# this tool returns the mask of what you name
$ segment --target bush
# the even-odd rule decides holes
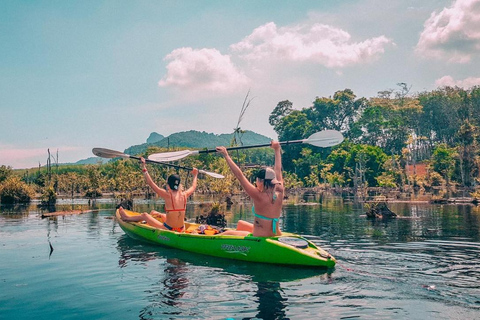
[[[90,189],[86,191],[85,197],[88,198],[93,199],[102,197],[102,192],[98,189]]]
[[[9,176],[0,186],[0,202],[3,204],[26,203],[30,202],[33,197],[35,196],[35,192],[33,188],[24,182],[19,179],[21,178],[14,176]]]
[[[437,172],[434,171],[430,173],[427,179],[427,182],[433,187],[439,187],[445,185],[446,183],[445,179]]]
[[[397,184],[395,182],[395,178],[393,174],[388,174],[390,173],[383,172],[381,175],[376,178],[377,182],[380,187],[392,188],[396,188],[397,186]]]
[[[57,196],[57,195],[53,187],[45,187],[42,193],[41,200],[41,204],[44,206],[53,206],[56,204]]]

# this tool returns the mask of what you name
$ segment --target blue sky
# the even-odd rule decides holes
[[[467,88],[480,83],[480,0],[434,1],[391,0],[387,2],[379,0],[311,1],[181,1],[40,1],[0,1],[0,163],[15,168],[33,167],[46,164],[47,150],[59,153],[59,162],[72,162],[92,156],[92,147],[103,147],[122,151],[129,146],[143,143],[152,131],[166,136],[179,131],[196,130],[219,134],[233,132],[246,94],[250,90],[251,103],[240,125],[242,129],[251,130],[276,139],[275,133],[268,123],[268,116],[279,101],[290,100],[297,109],[309,107],[316,97],[328,97],[348,87],[359,97],[373,98],[379,91],[397,88],[397,83],[407,83],[413,92],[430,91],[440,86],[455,85]]]

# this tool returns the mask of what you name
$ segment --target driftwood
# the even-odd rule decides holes
[[[382,202],[374,202],[367,204],[367,209],[366,214],[367,218],[380,219],[396,218],[398,214],[396,214],[389,209],[386,202],[384,201],[380,201]]]

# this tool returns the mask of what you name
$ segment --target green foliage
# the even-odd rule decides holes
[[[395,176],[390,173],[383,172],[381,175],[376,178],[378,185],[378,186],[382,187],[391,188],[396,188],[397,186],[396,182],[394,181],[396,180]]]
[[[479,173],[480,156],[479,158],[480,150],[477,140],[478,134],[478,129],[467,120],[466,120],[460,128],[457,134],[458,148],[457,146],[458,158],[458,166],[455,166],[457,175],[464,186],[470,186],[474,185],[475,177],[478,177]]]
[[[367,106],[367,100],[363,98],[357,100],[355,95],[351,89],[345,89],[345,90],[335,92],[333,98],[316,98],[311,108],[305,109],[306,116],[313,124],[312,128],[313,132],[326,129],[331,129],[346,132],[348,138],[348,133],[356,120],[362,113],[364,108]]]
[[[0,184],[0,202],[4,204],[27,203],[31,201],[35,194],[35,192],[33,188],[25,183],[26,182],[21,181],[19,177],[11,175],[13,176],[10,176]]]
[[[354,141],[380,147],[388,154],[401,154],[402,149],[406,147],[407,141],[410,135],[414,133],[417,126],[417,120],[421,113],[422,109],[417,99],[411,98],[396,99],[384,98],[373,98],[357,122],[351,127],[354,129],[351,135]]]
[[[53,186],[48,186],[50,187],[47,187],[42,190],[41,201],[42,205],[54,206],[56,203],[57,198],[57,194],[54,189]]]
[[[293,110],[289,115],[284,117],[280,120],[275,128],[279,136],[280,141],[296,140],[306,138],[311,130],[312,124],[310,120],[308,120],[306,114],[297,110]],[[284,169],[291,172],[295,172],[295,167],[293,160],[299,158],[302,147],[297,145],[293,145],[284,148],[288,148],[288,152],[284,152],[282,159]]]
[[[269,124],[275,128],[278,125],[282,118],[283,118],[291,113],[293,109],[293,105],[290,101],[286,100],[278,103],[276,107],[274,109],[269,117]]]
[[[455,158],[457,155],[455,148],[448,148],[446,144],[439,144],[435,149],[432,156],[432,165],[433,169],[441,175],[448,183],[455,167]]]
[[[0,183],[1,183],[10,177],[13,173],[13,169],[9,166],[1,165],[0,168]]]
[[[346,181],[344,175],[340,174],[342,173],[335,172],[331,173],[332,172],[328,172],[326,175],[326,179],[329,184],[333,186],[338,187],[344,186]]]
[[[304,186],[300,179],[298,177],[295,173],[283,172],[284,186],[287,189],[293,189],[300,188]]]
[[[384,172],[383,164],[388,157],[382,150],[381,148],[368,145],[353,144],[346,141],[338,148],[334,149],[327,159],[327,163],[332,163],[331,173],[336,172],[342,175],[349,184],[354,185],[352,180],[356,172],[359,172],[364,178],[367,185],[372,187],[378,185],[376,178]]]
[[[439,173],[434,171],[435,172],[432,172],[427,176],[426,183],[432,187],[439,187],[445,185],[446,181],[445,180]]]

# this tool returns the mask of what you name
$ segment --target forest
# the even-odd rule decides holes
[[[407,84],[399,83],[397,88],[379,92],[375,98],[357,97],[351,89],[336,91],[331,97],[316,97],[310,106],[299,109],[287,100],[281,101],[273,108],[269,118],[269,123],[278,135],[278,141],[304,139],[316,132],[328,129],[341,131],[345,138],[342,144],[328,148],[320,148],[303,144],[285,146],[282,151],[285,186],[289,191],[304,188],[345,190],[352,193],[365,192],[372,189],[386,193],[394,190],[408,194],[419,192],[435,192],[435,197],[448,197],[451,191],[460,190],[475,198],[480,198],[478,189],[480,162],[479,134],[480,120],[480,87],[465,89],[457,87],[445,87],[429,92],[411,93]],[[143,180],[138,160],[114,159],[104,164],[88,165],[48,165],[40,168],[16,170],[4,165],[0,166],[0,199],[2,203],[27,202],[36,197],[47,203],[52,203],[59,197],[80,197],[95,198],[107,195],[123,199],[153,196]],[[234,194],[241,192],[240,186],[229,170],[223,157],[213,154],[186,157],[177,163],[187,167],[195,167],[225,175],[225,179],[216,179],[206,176],[199,180],[197,191],[201,193]],[[270,147],[231,152],[232,156],[249,177],[263,165],[273,165],[273,153]],[[156,183],[163,185],[167,176],[177,170],[161,165],[149,165],[149,170]],[[136,155],[146,157],[153,153],[172,151],[172,148],[150,147],[147,151]],[[178,170],[179,174],[186,185],[191,181],[190,171]],[[243,131],[238,128],[239,139],[232,140],[231,145],[238,145]],[[415,168],[424,168],[420,175]]]

